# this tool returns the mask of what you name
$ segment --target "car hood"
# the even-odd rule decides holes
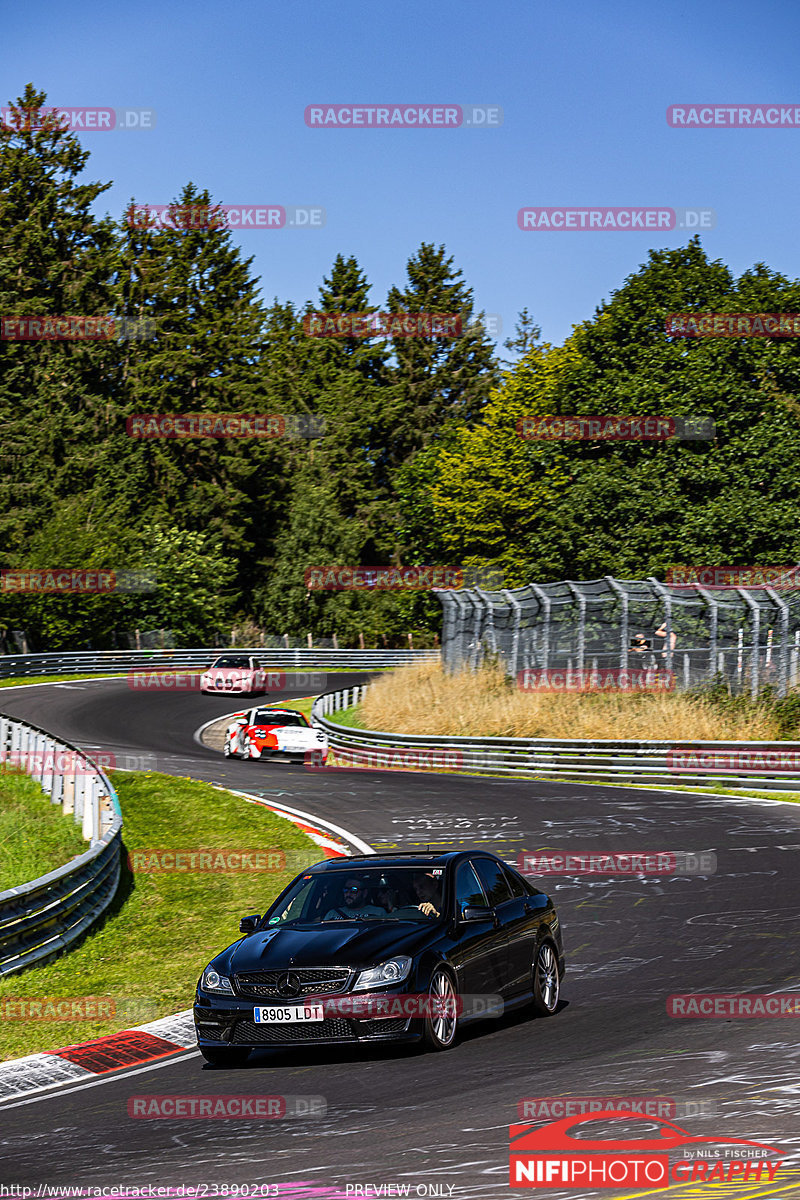
[[[397,954],[416,954],[441,934],[441,925],[435,928],[399,923],[392,925],[342,921],[314,929],[272,929],[250,935],[227,949],[215,961],[215,969],[236,974],[253,971],[308,966],[345,965],[359,967],[373,966]]]
[[[249,676],[255,673],[253,669],[249,668],[214,668],[204,673],[204,678],[218,679],[238,679],[245,676]]]
[[[303,742],[316,741],[316,733],[308,727],[273,725],[250,726],[250,735],[257,740],[265,738],[269,734],[275,737],[279,744],[283,742]]]

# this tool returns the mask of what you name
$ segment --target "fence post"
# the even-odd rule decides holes
[[[674,651],[672,643],[672,622],[671,595],[661,583],[652,576],[648,580],[663,600],[665,613],[664,625],[666,637],[665,644],[666,657],[665,662],[666,671],[671,671]]]
[[[73,812],[75,823],[83,824],[84,812],[86,800],[86,773],[85,760],[80,760],[81,766],[76,755],[74,782],[74,807]]]
[[[513,611],[514,617],[512,640],[511,660],[509,674],[516,680],[518,669],[518,661],[521,619],[521,606],[519,602],[509,590],[504,590],[501,594],[505,597]]]
[[[754,701],[758,696],[759,683],[760,624],[760,608],[758,604],[750,595],[746,589],[737,587],[736,591],[745,601],[752,615],[752,628],[750,674],[751,681],[750,686],[751,697]]]
[[[622,589],[614,578],[606,575],[605,580],[621,601],[622,611],[622,618],[620,628],[620,665],[622,669],[627,669],[628,665],[629,640],[629,603],[627,593]]]
[[[696,589],[708,606],[710,611],[709,646],[709,677],[713,679],[717,660],[718,622],[719,607],[717,602],[705,588],[697,585]]]
[[[779,697],[785,697],[789,686],[789,609],[786,603],[775,591],[772,587],[766,587],[766,592],[780,610],[781,623],[779,680],[778,693]]]
[[[550,597],[537,585],[531,584],[530,588],[543,608],[545,615],[542,634],[542,661],[541,665],[543,670],[547,670],[549,665],[550,637],[551,603]]]
[[[486,592],[481,592],[481,588],[475,588],[475,594],[483,606],[483,610],[486,614],[485,628],[483,628],[483,634],[488,638],[493,654],[497,654],[498,650],[498,641],[494,631],[494,606],[487,596]]]
[[[570,581],[565,581],[567,586],[573,597],[578,601],[579,613],[577,659],[579,672],[583,672],[584,668],[585,654],[585,631],[586,609],[586,597],[576,589]]]
[[[89,785],[85,789],[82,819],[82,834],[85,840],[90,842],[97,839],[98,811],[97,781],[94,775],[86,780]]]

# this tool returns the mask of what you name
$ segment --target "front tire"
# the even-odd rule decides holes
[[[250,1049],[246,1047],[199,1047],[202,1056],[211,1065],[223,1067],[236,1067],[244,1065],[250,1053]]]
[[[428,998],[431,1006],[442,1011],[432,1013],[424,1018],[422,1043],[427,1050],[442,1051],[449,1049],[455,1042],[458,1024],[456,990],[451,976],[443,967],[437,967],[433,973],[428,992]]]
[[[533,969],[533,1006],[536,1013],[542,1016],[552,1015],[557,1009],[560,992],[560,979],[557,955],[551,942],[546,941],[539,947]]]

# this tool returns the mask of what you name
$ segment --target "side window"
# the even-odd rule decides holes
[[[456,912],[460,914],[465,906],[488,908],[487,901],[479,882],[471,865],[468,861],[464,861],[458,867],[455,886],[456,892]]]
[[[511,891],[501,864],[488,859],[479,858],[473,860],[473,864],[487,895],[491,906],[495,907],[512,898]]]
[[[514,872],[506,868],[505,872],[511,891],[513,897],[518,898],[529,896],[529,894],[522,879]]]

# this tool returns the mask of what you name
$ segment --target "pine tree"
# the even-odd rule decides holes
[[[416,452],[438,436],[450,419],[469,426],[478,419],[498,378],[498,371],[493,348],[479,322],[473,319],[473,291],[464,284],[462,270],[454,268],[452,257],[446,258],[444,246],[422,243],[418,253],[407,262],[407,283],[403,289],[392,287],[388,294],[388,309],[393,313],[425,313],[458,314],[461,318],[461,334],[452,338],[399,337],[393,341],[396,393],[393,427],[388,453],[392,468],[407,464]]]
[[[37,121],[47,96],[29,84],[12,109],[10,123],[0,126],[0,312],[4,317],[40,315],[63,316],[97,316],[113,314],[116,302],[113,280],[118,251],[111,222],[94,218],[90,206],[111,184],[78,182],[89,157],[76,138],[53,121]],[[117,346],[106,342],[38,340],[26,341],[0,340],[0,429],[3,459],[0,474],[0,549],[23,565],[27,540],[61,498],[91,488]]]

